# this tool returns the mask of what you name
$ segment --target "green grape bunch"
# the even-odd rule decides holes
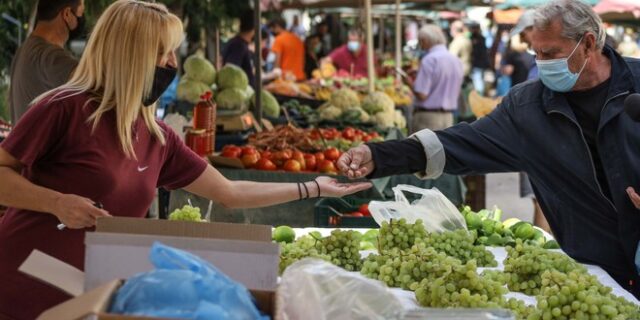
[[[482,267],[496,267],[497,265],[494,255],[483,246],[474,245],[475,238],[474,235],[463,229],[459,229],[454,231],[447,231],[440,233],[432,233],[424,239],[424,243],[428,246],[434,247],[436,251],[445,253],[460,260],[465,263],[471,260],[477,261],[478,265]]]
[[[415,244],[417,240],[425,238],[427,236],[427,232],[423,224],[423,220],[417,219],[414,224],[407,223],[406,219],[402,218],[398,220],[392,220],[389,222],[384,221],[380,227],[378,243],[379,243],[379,252],[383,253],[388,250],[391,250],[395,248],[402,250],[406,250],[410,248]]]
[[[508,256],[504,263],[504,271],[507,276],[507,283],[508,287],[511,291],[520,292],[530,295],[538,295],[542,286],[542,273],[548,270],[556,270],[565,273],[573,270],[584,273],[586,272],[585,267],[563,253],[550,251],[537,246],[524,244],[518,239],[515,246],[507,248]]]
[[[318,249],[319,239],[317,239],[312,236],[304,236],[291,243],[286,243],[284,242],[280,243],[280,254],[279,271],[281,275],[287,267],[299,260],[306,258],[315,258],[324,260],[330,262],[332,258],[328,255],[324,254]]]
[[[362,264],[360,252],[360,248],[361,234],[356,231],[333,230],[329,236],[321,239],[320,243],[320,253],[328,256],[331,258],[330,262],[349,271],[359,271]]]
[[[640,307],[620,297],[613,295],[610,288],[602,285],[595,276],[579,270],[574,270],[567,273],[552,269],[545,271],[542,275],[542,286],[540,294],[536,297],[537,303],[537,309],[526,319],[530,320],[591,319],[613,319],[617,320],[640,319]]]
[[[415,292],[416,298],[420,305],[427,307],[445,308],[450,307],[479,308],[500,308],[504,303],[504,295],[507,291],[502,284],[487,277],[480,276],[477,272],[476,260],[471,260],[464,264],[453,265],[451,271],[434,280],[426,279],[421,282]]]
[[[201,216],[200,208],[186,205],[181,208],[174,210],[168,217],[169,220],[180,221],[193,221],[200,222],[207,221],[202,219],[202,214]]]

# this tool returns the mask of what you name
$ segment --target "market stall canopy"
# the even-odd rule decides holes
[[[552,0],[506,0],[501,4],[495,7],[499,9],[518,8],[531,8],[539,6],[547,3]],[[601,0],[582,0],[592,5],[597,4]],[[638,0],[625,0],[629,2],[637,1]]]
[[[640,1],[636,0],[603,0],[593,8],[595,12],[599,14],[604,22],[623,23],[639,25],[640,23]]]

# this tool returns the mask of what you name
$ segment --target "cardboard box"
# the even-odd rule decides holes
[[[104,218],[98,220],[96,232],[86,233],[85,278],[84,290],[88,291],[114,279],[126,279],[138,273],[153,269],[148,257],[151,246],[155,241],[190,252],[211,263],[222,272],[250,289],[269,291],[275,290],[277,283],[279,256],[279,245],[271,241],[271,226],[218,223],[209,223],[123,218]]]
[[[57,259],[47,255],[35,249],[20,267],[20,271],[69,293],[74,298],[48,310],[39,316],[38,320],[82,320],[86,319],[109,320],[150,320],[155,318],[116,315],[107,313],[115,292],[122,284],[123,280],[111,280],[92,290],[83,293],[85,274],[81,271]],[[275,291],[250,290],[260,311],[273,317],[276,309]]]
[[[63,303],[46,311],[36,319],[39,320],[59,320],[63,319],[70,320],[90,319],[95,320],[162,320],[157,318],[128,316],[124,315],[110,314],[107,312],[113,297],[119,287],[123,284],[123,280],[113,280],[103,285],[73,299]],[[256,305],[261,312],[273,317],[275,309],[275,292],[271,291],[250,290],[255,299]]]

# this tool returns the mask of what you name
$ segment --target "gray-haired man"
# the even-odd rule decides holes
[[[640,125],[624,113],[623,100],[631,93],[640,91],[640,60],[622,57],[605,44],[605,32],[600,19],[589,6],[578,0],[555,0],[536,10],[531,38],[532,48],[536,52],[540,79],[523,83],[512,88],[501,104],[489,115],[471,124],[462,123],[442,131],[434,132],[425,129],[407,140],[362,146],[351,150],[342,156],[338,164],[339,169],[350,177],[379,176],[419,171],[424,178],[436,178],[443,172],[458,174],[523,171],[527,173],[550,226],[565,252],[577,260],[601,266],[625,289],[640,297],[637,251],[640,238],[640,198],[631,186],[640,186]]]

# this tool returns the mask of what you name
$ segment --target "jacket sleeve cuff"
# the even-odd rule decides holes
[[[416,176],[421,179],[436,179],[443,173],[446,161],[444,148],[441,142],[433,130],[424,129],[410,136],[410,138],[415,139],[421,143],[424,149],[426,156],[426,167],[424,171],[416,173]]]

